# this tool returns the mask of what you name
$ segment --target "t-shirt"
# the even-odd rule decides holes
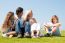
[[[31,25],[31,31],[36,30],[40,30],[40,25],[37,23],[35,23]]]

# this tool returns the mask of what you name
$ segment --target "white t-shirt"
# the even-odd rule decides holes
[[[31,25],[31,31],[38,30],[40,30],[40,25],[37,23],[35,23]]]

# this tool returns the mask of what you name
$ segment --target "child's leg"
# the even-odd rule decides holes
[[[31,37],[35,36],[34,35],[34,31],[31,31]]]
[[[57,28],[58,27],[53,27],[52,30],[52,32],[55,32]]]
[[[48,33],[48,27],[44,26],[46,32]]]
[[[39,36],[39,32],[38,29],[36,35]]]

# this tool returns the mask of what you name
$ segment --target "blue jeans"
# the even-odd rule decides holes
[[[57,27],[55,32],[52,32],[52,36],[61,36],[59,28],[58,29]],[[48,29],[49,32],[53,30],[52,29]]]
[[[25,34],[26,32],[30,33],[30,23],[29,22],[25,22]]]
[[[17,34],[22,33],[24,26],[23,25],[23,21],[20,19],[16,21],[16,23],[15,30]]]

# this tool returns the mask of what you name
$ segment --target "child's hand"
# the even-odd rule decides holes
[[[48,28],[51,26],[47,25],[43,25]]]
[[[61,23],[57,23],[52,26],[54,26],[58,27],[61,26]]]

